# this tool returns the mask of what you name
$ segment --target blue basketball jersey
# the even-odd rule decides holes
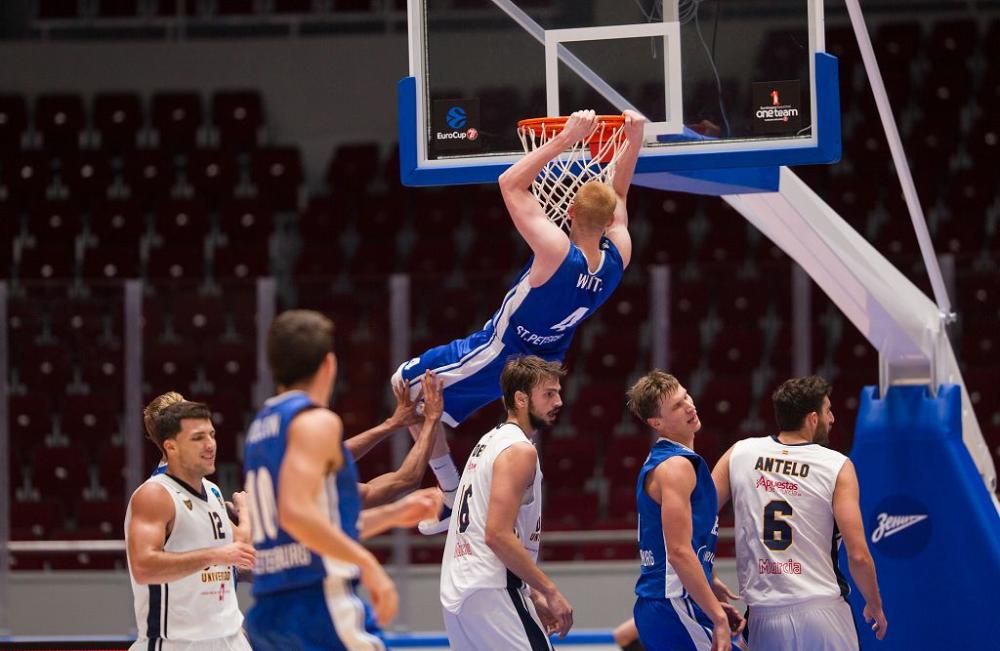
[[[278,524],[277,511],[280,469],[287,445],[288,429],[293,419],[304,411],[318,407],[300,390],[281,394],[267,401],[249,427],[245,446],[244,461],[246,488],[252,506],[254,543],[257,553],[254,575],[253,595],[257,597],[321,582],[328,577],[355,579],[358,575],[358,567],[322,557],[298,542]],[[328,476],[320,500],[331,521],[353,539],[358,539],[357,523],[361,509],[361,502],[357,487],[358,473],[351,454],[342,443],[343,465],[337,472]]]
[[[572,338],[580,323],[591,315],[610,297],[622,279],[624,266],[620,253],[610,239],[602,237],[600,243],[601,257],[594,272],[590,271],[587,259],[579,247],[571,243],[566,257],[549,280],[539,287],[531,287],[528,278],[533,259],[530,260],[514,285],[505,296],[502,304],[483,330],[495,335],[505,346],[517,351],[554,360],[561,360],[571,345]]]
[[[686,597],[687,593],[673,568],[669,565],[663,532],[660,505],[649,496],[645,489],[646,476],[662,463],[675,456],[683,456],[691,460],[695,468],[697,480],[690,498],[693,522],[692,537],[692,547],[703,567],[707,579],[711,582],[718,533],[717,496],[711,473],[705,461],[694,451],[665,438],[661,438],[654,444],[638,476],[637,491],[638,530],[640,554],[640,573],[635,590],[638,597],[666,599],[678,597]]]

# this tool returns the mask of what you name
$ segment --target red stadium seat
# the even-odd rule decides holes
[[[541,465],[548,488],[568,488],[579,487],[593,474],[597,456],[597,448],[593,439],[586,436],[577,436],[568,438],[549,438],[543,442]]]
[[[648,456],[652,443],[648,435],[636,435],[625,437],[611,437],[606,440],[605,450],[604,475],[612,486],[635,486],[641,466]]]
[[[65,241],[41,242],[30,248],[22,248],[20,252],[20,259],[17,265],[18,277],[25,280],[34,280],[41,279],[46,280],[67,279],[74,275],[76,268],[76,246],[74,240]]]
[[[204,204],[198,199],[175,199],[166,201],[160,203],[156,212],[154,224],[156,231],[163,237],[165,246],[170,248],[187,247],[195,247],[200,249],[211,226],[208,213]]]
[[[57,447],[53,448],[39,447],[35,452],[32,467],[32,482],[43,499],[58,499],[65,504],[75,502],[81,491],[81,487],[88,484],[88,468],[80,450],[74,447]]]
[[[125,157],[122,170],[123,179],[130,191],[132,200],[141,205],[150,205],[167,196],[175,183],[175,172],[172,160],[164,151],[157,150],[142,149],[130,153]]]
[[[546,487],[546,492],[543,510],[544,516],[544,528],[548,530],[589,530],[598,517],[598,497],[595,493],[584,492],[580,483],[574,488],[567,487],[560,490],[550,483]]]
[[[82,220],[78,206],[75,202],[59,200],[42,201],[34,210],[29,213],[27,223],[29,233],[45,244],[60,242],[72,242],[75,237],[83,231]]]
[[[81,277],[85,279],[106,279],[139,278],[141,264],[139,242],[130,243],[126,240],[121,246],[99,246],[85,250],[81,270]]]
[[[42,444],[44,440],[52,431],[52,416],[51,403],[47,394],[38,392],[25,395],[12,395],[9,402],[11,449],[16,455],[24,455],[36,446]],[[12,465],[19,464],[16,458],[12,460]]]
[[[156,5],[156,15],[166,17],[174,17],[180,14],[188,17],[196,15],[196,4],[197,0],[157,0]]]
[[[27,104],[23,96],[10,94],[0,94],[0,151],[5,157],[19,150],[22,137],[27,128],[28,122]]]
[[[303,181],[303,170],[299,150],[293,147],[270,147],[256,150],[251,155],[250,173],[251,179],[257,188],[258,196],[266,198],[272,207],[279,210],[295,210],[298,205],[298,193]]]
[[[120,408],[116,398],[103,393],[94,392],[88,395],[69,395],[64,398],[60,412],[60,432],[70,439],[72,445],[84,449],[95,449],[99,445],[109,443],[112,435],[120,431],[119,424]]]
[[[21,501],[11,500],[11,539],[15,540],[48,539],[55,531],[63,526],[65,517],[65,510],[63,506],[58,500],[50,499],[44,499],[40,501]]]
[[[102,152],[84,151],[63,159],[62,179],[69,189],[74,201],[87,206],[92,202],[104,199],[113,180],[112,165],[108,156]]]
[[[100,391],[106,387],[121,387],[123,380],[123,365],[122,350],[108,347],[98,347],[90,349],[87,355],[83,356],[80,366],[81,380],[93,394]]]
[[[31,208],[44,197],[45,191],[50,181],[49,161],[40,153],[31,151],[18,153],[10,159],[5,159],[5,164],[0,168],[3,184],[7,188],[9,199],[16,206]]]
[[[307,14],[313,11],[313,0],[274,0],[273,8],[273,12],[277,14]]]
[[[219,229],[227,238],[230,244],[237,243],[248,243],[268,238],[272,234],[274,218],[273,212],[266,200],[246,199],[234,199],[223,203],[220,207],[219,214]]]
[[[149,279],[156,281],[199,279],[204,278],[205,268],[205,261],[202,242],[190,242],[182,245],[174,244],[166,244],[149,249],[146,274]]]
[[[221,16],[232,15],[249,15],[254,13],[254,0],[217,0],[216,7],[217,14]]]
[[[39,19],[54,19],[77,18],[79,15],[79,0],[40,0],[37,4]]]
[[[132,150],[136,145],[137,134],[144,121],[144,115],[139,96],[133,93],[103,93],[95,96],[93,107],[94,126],[101,137],[101,148],[105,151],[119,152]],[[124,0],[129,3],[135,0]]]
[[[80,134],[85,125],[85,113],[82,99],[79,95],[61,94],[42,94],[36,100],[34,125],[36,129],[42,136],[44,146],[48,151],[63,152],[78,149]]]
[[[259,132],[264,122],[262,102],[259,92],[251,90],[241,91],[219,91],[212,97],[212,121],[219,134],[221,149],[229,151],[248,151],[256,146]],[[229,0],[230,4],[239,3],[249,9],[238,13],[252,13],[253,0]],[[225,5],[219,4],[219,14],[227,14]]]
[[[269,275],[270,265],[269,240],[265,237],[238,244],[232,243],[226,246],[218,247],[214,249],[213,263],[214,277],[218,279],[246,279]]]
[[[197,349],[191,344],[160,343],[146,348],[144,358],[144,375],[153,393],[157,394],[172,390],[187,394],[191,383],[195,380],[197,373]]]
[[[334,190],[354,190],[366,188],[376,176],[379,166],[379,146],[375,143],[362,143],[363,144],[340,145],[335,151],[328,168],[326,178],[329,187]]]
[[[218,149],[204,149],[200,148],[192,151],[187,160],[186,173],[188,180],[194,188],[198,197],[203,199],[213,206],[230,197],[238,178],[238,167],[237,162],[233,155],[224,150]]]
[[[124,534],[124,515],[126,507],[125,501],[119,497],[104,501],[88,501],[84,500],[77,503],[76,516],[78,530],[86,532],[88,538],[99,539],[120,539]]]
[[[152,98],[151,117],[152,126],[158,131],[160,147],[167,151],[189,151],[194,148],[197,142],[198,132],[203,120],[201,99],[197,92],[179,92],[155,93]]]
[[[249,386],[256,377],[256,354],[252,345],[238,344],[215,344],[205,348],[202,356],[202,360],[207,378],[214,385],[219,388],[244,385]]]
[[[203,341],[217,339],[223,332],[225,328],[225,298],[221,296],[202,296],[192,293],[185,293],[174,296],[172,301],[173,325],[174,330],[185,342],[192,341]]]
[[[112,243],[116,246],[134,246],[137,250],[140,238],[146,230],[146,217],[136,201],[128,200],[108,200],[94,204],[89,217],[89,232],[98,239],[99,244],[108,245]]]
[[[709,353],[709,367],[716,373],[729,374],[748,373],[760,365],[763,346],[763,333],[756,327],[752,325],[741,327],[738,320],[733,327],[725,327],[716,336]]]

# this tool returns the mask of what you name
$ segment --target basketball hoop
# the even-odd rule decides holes
[[[624,131],[625,118],[621,115],[597,115],[597,125],[591,133],[560,154],[545,166],[532,184],[533,192],[545,211],[548,219],[564,230],[568,230],[567,210],[580,186],[592,180],[609,182],[613,176],[616,163],[625,150],[626,139]],[[517,132],[526,153],[536,150],[562,131],[569,117],[564,116],[526,119],[519,121]]]

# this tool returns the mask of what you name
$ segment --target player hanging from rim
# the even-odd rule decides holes
[[[405,381],[414,395],[418,392],[420,376],[429,369],[444,381],[445,410],[442,421],[454,428],[483,406],[500,398],[500,374],[506,360],[515,354],[536,355],[548,361],[563,361],[577,327],[612,295],[630,261],[632,252],[625,201],[643,139],[646,118],[632,111],[625,111],[626,150],[618,161],[610,185],[594,179],[581,186],[568,209],[570,229],[568,235],[546,217],[545,210],[530,190],[533,181],[548,163],[574,143],[593,133],[598,121],[593,110],[574,112],[561,132],[511,166],[499,179],[501,193],[515,227],[532,250],[532,258],[502,301],[501,306],[483,328],[469,336],[431,349],[399,366],[392,382]],[[446,499],[438,521],[421,522],[420,530],[427,535],[446,531],[460,475],[449,451],[446,436],[438,434],[430,463]]]

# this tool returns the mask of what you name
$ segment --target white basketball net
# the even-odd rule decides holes
[[[580,187],[591,180],[609,181],[613,176],[616,164],[625,150],[624,124],[611,124],[599,121],[593,132],[587,137],[575,143],[566,151],[560,154],[544,167],[532,184],[533,193],[544,209],[548,219],[564,230],[569,230],[567,210]],[[553,121],[551,126],[542,121],[518,127],[518,134],[526,153],[533,151],[544,144],[560,131],[565,117],[560,121]]]

